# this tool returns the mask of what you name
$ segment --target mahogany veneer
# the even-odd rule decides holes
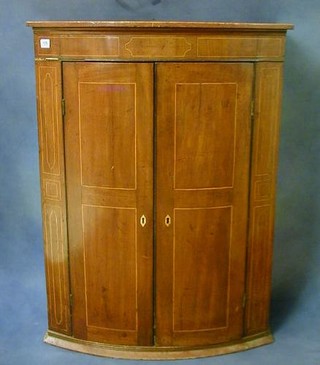
[[[80,21],[27,22],[34,29],[42,202],[49,326],[45,341],[61,347],[103,356],[154,359],[202,357],[243,350],[272,342],[269,319],[274,208],[282,76],[286,31],[293,27],[289,24],[182,22]]]

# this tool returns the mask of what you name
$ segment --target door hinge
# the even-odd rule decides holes
[[[65,116],[65,99],[63,99],[62,98],[61,103],[62,116]]]
[[[254,117],[255,107],[255,103],[253,99],[251,102],[251,108],[250,113],[252,120]]]
[[[246,306],[247,297],[245,293],[243,294],[242,305],[244,309]]]
[[[71,292],[69,295],[69,299],[70,307],[73,307],[73,296]]]

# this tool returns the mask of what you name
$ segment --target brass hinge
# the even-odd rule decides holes
[[[61,102],[62,116],[65,116],[65,99],[62,99]]]
[[[57,57],[35,57],[35,61],[58,61],[61,60]]]
[[[243,308],[245,308],[247,299],[246,293],[243,294],[242,304]]]
[[[251,118],[254,118],[254,114],[255,110],[254,111],[255,107],[255,103],[253,99],[251,102],[251,109],[250,114],[251,112]]]
[[[156,330],[157,331],[156,327],[156,323],[154,320],[153,327],[153,344],[156,345],[157,343],[157,334]]]

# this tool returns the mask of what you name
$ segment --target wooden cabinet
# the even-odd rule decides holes
[[[48,304],[49,328],[44,341],[66,348],[98,355],[128,358],[162,359],[200,357],[242,350],[272,342],[268,321],[271,283],[272,240],[283,57],[286,31],[293,27],[289,24],[190,23],[164,22],[51,22],[28,22],[34,28],[42,203]]]

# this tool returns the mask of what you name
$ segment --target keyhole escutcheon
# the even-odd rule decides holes
[[[146,224],[146,218],[143,214],[140,219],[140,223],[143,228]]]

